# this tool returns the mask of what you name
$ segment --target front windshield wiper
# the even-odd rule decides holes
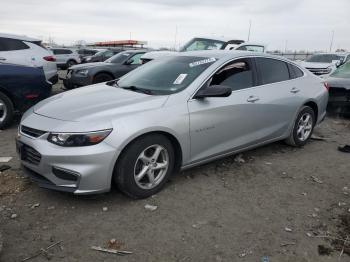
[[[154,93],[150,90],[134,86],[127,86],[125,87],[119,87],[126,90],[136,91],[134,92],[140,92],[146,94],[151,95]]]

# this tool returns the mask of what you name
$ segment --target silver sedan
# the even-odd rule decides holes
[[[319,78],[290,61],[279,57],[256,53],[233,51],[199,51],[182,53],[169,57],[165,57],[149,62],[119,79],[74,90],[56,95],[39,103],[24,114],[20,124],[17,145],[25,172],[42,187],[82,194],[101,193],[109,190],[114,182],[122,192],[134,198],[145,198],[160,191],[171,175],[181,170],[282,139],[292,146],[304,146],[312,134],[314,127],[325,118],[328,95],[327,85]]]

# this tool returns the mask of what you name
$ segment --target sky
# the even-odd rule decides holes
[[[131,39],[147,41],[149,47],[179,47],[195,36],[223,36],[229,38],[247,40],[250,20],[251,24],[250,42],[266,43],[268,50],[329,50],[331,43],[332,34],[334,30],[334,39],[333,50],[341,47],[350,51],[350,0],[210,0],[87,0],[1,0],[0,15],[0,32],[4,33],[21,34],[42,39],[46,42],[50,38],[59,44],[72,44],[79,40],[84,40],[88,42]]]

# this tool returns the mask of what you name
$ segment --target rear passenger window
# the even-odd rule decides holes
[[[59,55],[70,54],[73,52],[71,50],[63,49],[52,49],[52,50],[55,55]]]
[[[284,62],[279,60],[268,58],[256,58],[258,68],[260,72],[261,78],[261,84],[267,84],[284,81],[290,79],[289,71],[288,68],[287,63]]]
[[[248,59],[240,59],[229,64],[218,70],[211,80],[210,85],[222,85],[226,86],[231,87],[232,91],[253,87],[254,83],[253,76],[253,71]]]
[[[29,49],[29,45],[28,47],[23,41],[15,39],[5,38],[0,38],[0,51],[13,51],[20,50]]]
[[[289,66],[291,77],[291,78],[295,79],[296,78],[302,77],[304,75],[303,71],[298,68],[298,67],[291,64],[288,64]]]

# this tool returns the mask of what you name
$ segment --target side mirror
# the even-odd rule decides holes
[[[128,60],[123,64],[127,65],[131,65],[134,61],[134,59],[130,59]]]
[[[230,87],[218,85],[213,85],[203,89],[200,89],[194,97],[196,99],[202,99],[208,97],[227,97],[231,95],[232,91],[232,90]]]

